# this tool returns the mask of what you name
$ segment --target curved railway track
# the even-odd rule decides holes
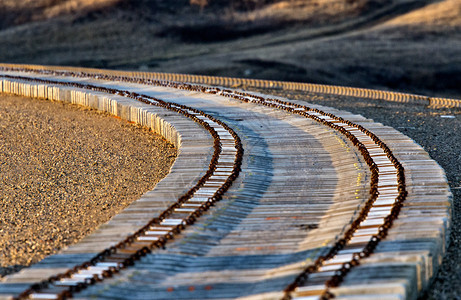
[[[4,68],[20,68],[24,70],[37,71],[60,71],[64,70],[76,73],[86,73],[90,74],[131,78],[131,79],[158,80],[193,83],[218,86],[237,87],[246,87],[267,88],[289,90],[294,90],[357,97],[402,102],[419,103],[436,107],[461,107],[461,100],[457,99],[444,98],[397,92],[370,89],[349,87],[308,83],[279,81],[238,78],[211,76],[184,74],[149,72],[137,72],[125,71],[105,70],[89,68],[30,65],[0,64]]]
[[[179,198],[177,202],[172,205],[133,234],[111,247],[99,253],[92,259],[64,273],[53,276],[46,281],[32,286],[17,296],[19,299],[34,298],[44,298],[57,299],[69,297],[89,285],[110,277],[125,267],[133,265],[134,261],[151,252],[152,249],[164,247],[168,240],[172,239],[188,226],[193,224],[197,218],[212,206],[214,202],[219,200],[239,174],[243,150],[240,140],[236,133],[224,123],[201,111],[179,104],[167,102],[144,95],[140,95],[126,91],[110,89],[89,85],[84,85],[73,83],[72,87],[120,95],[138,100],[151,105],[160,106],[186,116],[198,123],[206,129],[214,139],[214,152],[205,175],[198,181],[196,185]],[[63,83],[29,78],[4,76],[8,78],[58,85]]]
[[[226,195],[233,182],[238,179],[242,164],[244,146],[236,130],[213,114],[190,106],[132,91],[134,84],[141,86],[152,86],[228,98],[238,102],[261,107],[267,111],[276,111],[283,115],[293,115],[298,120],[308,120],[325,127],[347,141],[341,141],[351,146],[367,168],[367,177],[365,199],[357,200],[356,207],[341,231],[308,263],[304,262],[281,281],[286,288],[269,297],[289,299],[331,298],[340,295],[338,288],[352,270],[365,262],[388,235],[404,206],[408,193],[406,174],[404,167],[389,145],[364,126],[321,109],[273,98],[225,88],[148,78],[144,76],[126,76],[89,70],[61,70],[57,68],[40,68],[14,69],[4,65],[3,90],[15,93],[25,93],[15,82],[56,87],[63,87],[126,97],[151,105],[162,107],[191,119],[207,130],[213,138],[213,153],[207,170],[197,183],[162,212],[132,234],[89,259],[60,274],[55,274],[15,295],[19,298],[65,298],[111,277],[156,249],[161,249],[189,226]],[[118,82],[129,86],[128,90],[116,88],[108,82]],[[398,94],[399,99],[416,97],[412,95]],[[270,296],[265,293],[262,298]]]

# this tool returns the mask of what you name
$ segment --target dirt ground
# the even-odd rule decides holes
[[[10,13],[0,26],[0,62],[83,66],[120,69],[131,69],[269,79],[309,82],[395,90],[457,98],[461,95],[461,86],[456,79],[461,77],[461,2],[457,0],[372,0],[262,1],[230,1],[212,0],[202,9],[186,0],[146,1],[98,0],[93,8],[84,0],[65,0],[66,3],[86,2],[82,9],[67,9],[62,5],[54,9],[28,7],[29,14],[36,12],[35,19],[25,13],[14,19]],[[19,10],[17,3],[14,12]]]

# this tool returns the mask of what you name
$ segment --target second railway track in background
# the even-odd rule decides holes
[[[305,261],[289,271],[283,269],[274,276],[284,288],[272,290],[266,287],[265,293],[258,292],[234,295],[267,298],[290,298],[313,299],[321,297],[347,297],[348,293],[367,295],[379,294],[377,290],[363,288],[355,282],[351,284],[359,287],[347,290],[348,281],[342,289],[341,284],[353,270],[362,266],[374,268],[387,263],[398,265],[399,257],[386,257],[389,248],[377,255],[378,264],[373,265],[373,254],[382,241],[386,240],[403,207],[405,217],[411,214],[408,208],[425,211],[433,205],[424,206],[426,201],[405,203],[408,193],[418,195],[417,172],[410,164],[409,175],[399,156],[406,158],[406,154],[394,155],[395,150],[377,135],[363,125],[318,108],[261,95],[225,88],[178,82],[146,79],[80,71],[35,68],[37,70],[3,69],[3,91],[19,94],[25,90],[17,87],[23,83],[31,85],[42,85],[92,91],[132,98],[145,103],[163,107],[188,117],[206,128],[214,140],[214,152],[208,170],[195,186],[147,224],[121,241],[113,241],[114,245],[68,271],[60,274],[55,274],[16,295],[23,298],[57,298],[70,295],[114,275],[137,260],[166,244],[224,196],[234,180],[238,178],[241,167],[244,147],[240,140],[238,130],[234,130],[225,120],[229,118],[216,112],[211,109],[212,113],[131,90],[135,85],[157,86],[236,100],[231,105],[242,103],[264,107],[261,112],[277,111],[279,119],[288,114],[294,116],[293,124],[304,119],[312,120],[324,127],[330,128],[329,135],[336,133],[344,152],[356,153],[361,156],[356,164],[362,163],[369,169],[358,173],[357,183],[367,177],[367,182],[362,184],[368,190],[357,197],[341,229],[309,262]],[[415,264],[417,274],[408,280],[418,281],[407,284],[417,291],[409,291],[404,288],[393,296],[414,297],[427,283],[436,267],[436,262],[430,262],[429,255]],[[449,207],[439,207],[439,215],[446,220],[435,231],[442,231],[431,254],[441,255],[445,242],[445,237],[449,221]],[[441,182],[433,181],[440,191],[441,204],[449,205],[449,195]],[[396,141],[409,148],[405,152],[415,151],[399,136],[395,136]],[[126,83],[127,89],[115,88],[113,82]],[[391,240],[396,240],[397,248],[405,250],[392,233]],[[433,164],[428,162],[432,172],[440,172]],[[211,290],[205,288],[207,297],[214,298]],[[351,205],[349,199],[344,199],[344,206]],[[407,223],[396,227],[406,230]],[[215,298],[222,298],[217,288]],[[418,256],[415,249],[411,249],[412,254]],[[340,210],[335,214],[346,214]],[[409,259],[407,264],[415,263]],[[354,193],[359,195],[360,188]],[[384,259],[380,263],[380,254]],[[423,248],[422,252],[431,251]]]

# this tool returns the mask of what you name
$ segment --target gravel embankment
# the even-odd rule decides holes
[[[263,93],[282,96],[291,99],[303,100],[313,103],[333,107],[362,115],[375,121],[393,127],[414,140],[426,150],[432,158],[438,162],[446,172],[448,181],[453,194],[453,218],[451,239],[449,247],[441,269],[427,293],[421,299],[461,299],[461,286],[459,282],[461,278],[461,143],[461,109],[436,109],[416,104],[409,104],[377,100],[299,92],[291,92],[276,90],[259,90]]]
[[[76,242],[149,190],[162,178],[167,175],[177,153],[175,148],[159,136],[140,127],[112,117],[107,114],[69,104],[0,95],[0,277],[35,262],[65,246]]]

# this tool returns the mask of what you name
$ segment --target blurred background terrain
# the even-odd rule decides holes
[[[143,70],[296,81],[394,90],[457,98],[461,98],[461,0],[167,0],[0,0],[0,62],[82,66],[102,68]]]

